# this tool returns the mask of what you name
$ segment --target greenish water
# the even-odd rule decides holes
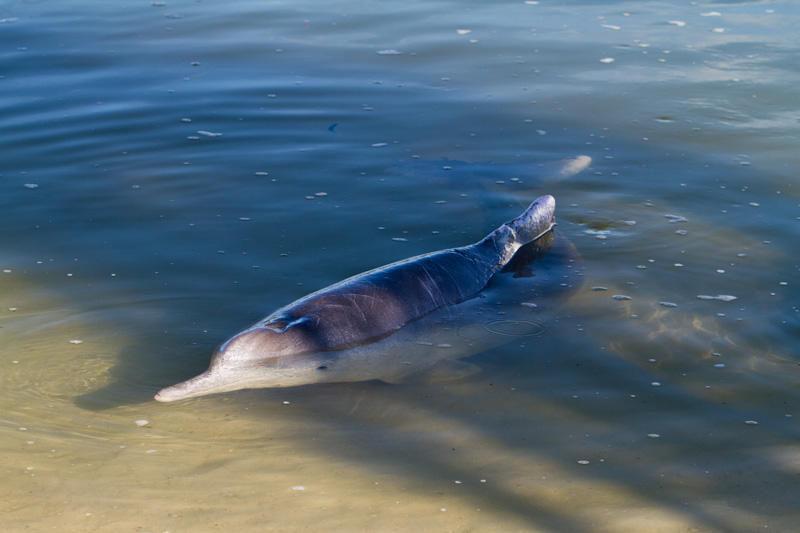
[[[3,476],[0,525],[4,531],[701,531],[706,532],[797,531],[800,521],[795,498],[800,474],[797,248],[800,220],[797,5],[792,2],[542,2],[525,2],[11,2],[0,6],[0,199],[2,203],[0,267],[0,450]],[[155,391],[204,370],[215,346],[262,316],[312,291],[368,269],[413,255],[475,242],[544,192],[556,196],[558,229],[580,252],[579,281],[526,309],[537,335],[508,335],[492,349],[468,357],[482,372],[449,381],[421,379],[398,385],[370,382],[239,392],[168,404],[154,402]],[[570,179],[546,185],[534,179],[548,161],[590,155],[592,166]],[[500,319],[521,311],[505,295],[496,304]],[[501,283],[487,297],[510,294]]]

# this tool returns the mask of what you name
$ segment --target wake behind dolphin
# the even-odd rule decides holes
[[[387,376],[395,364],[373,360],[383,354],[382,341],[395,337],[408,326],[439,309],[454,305],[474,297],[485,287],[491,278],[505,267],[521,247],[551,232],[554,226],[555,199],[551,196],[541,196],[522,215],[504,224],[476,244],[435,252],[407,259],[357,275],[306,296],[277,311],[223,343],[215,352],[207,371],[186,381],[163,389],[155,396],[156,400],[165,402],[248,388],[284,387],[323,382],[347,382],[386,378],[380,369],[385,366]]]

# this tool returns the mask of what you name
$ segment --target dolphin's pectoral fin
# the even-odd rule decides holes
[[[407,374],[401,375],[391,375],[393,376],[385,375],[375,380],[377,382],[382,382],[391,385],[401,385],[410,381]]]
[[[436,363],[426,374],[426,379],[437,381],[446,381],[459,380],[481,372],[482,368],[475,364],[463,361],[455,360],[444,360]]]
[[[394,378],[386,379],[382,376],[381,380],[392,384],[413,383],[411,382],[426,383],[438,383],[459,380],[478,373],[482,370],[478,365],[464,361],[452,360],[444,360],[437,362],[431,366],[417,372],[413,372]]]

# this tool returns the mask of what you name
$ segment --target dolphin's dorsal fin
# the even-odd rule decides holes
[[[263,327],[274,331],[280,333],[284,332],[287,327],[291,324],[290,320],[283,318],[277,318],[263,324]]]

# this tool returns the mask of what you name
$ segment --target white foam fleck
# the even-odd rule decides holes
[[[731,295],[718,295],[714,296],[708,295],[698,295],[697,298],[703,300],[716,300],[728,302],[736,300],[738,297]]]

